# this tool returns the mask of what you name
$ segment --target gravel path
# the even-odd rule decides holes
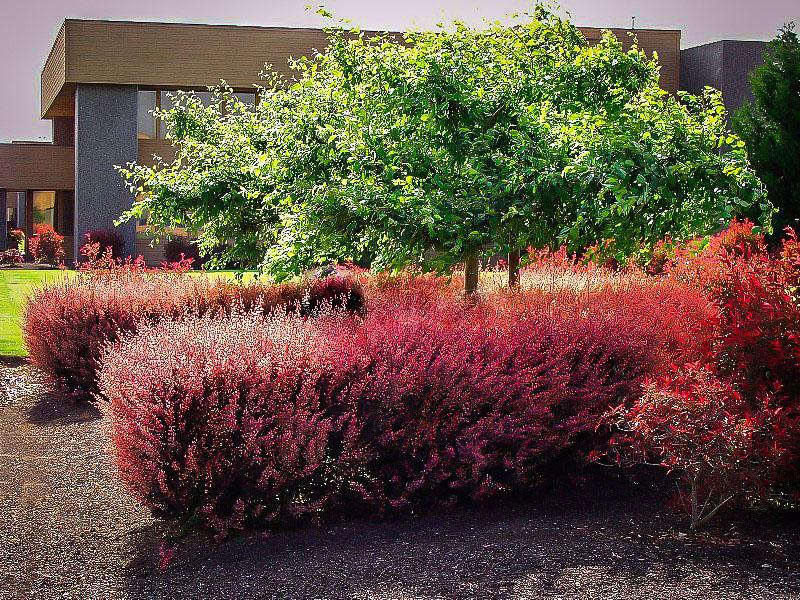
[[[237,598],[403,599],[432,598],[800,598],[800,519],[785,514],[738,515],[713,534],[691,542],[673,531],[674,517],[664,513],[657,495],[629,488],[583,490],[563,498],[547,498],[481,509],[468,509],[411,517],[385,523],[356,522],[238,539],[215,545],[196,533],[179,546],[165,569],[158,564],[164,527],[127,496],[116,480],[103,447],[102,420],[93,408],[71,406],[47,396],[34,369],[20,362],[4,361],[0,367],[0,598]]]

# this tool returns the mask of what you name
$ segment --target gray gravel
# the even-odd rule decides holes
[[[688,540],[675,531],[676,517],[664,512],[659,495],[617,484],[479,509],[469,508],[409,517],[385,523],[357,522],[235,539],[217,545],[195,533],[177,547],[168,566],[159,565],[165,527],[128,497],[115,478],[106,455],[100,415],[92,407],[70,405],[47,395],[34,369],[19,361],[5,361],[0,364],[0,598],[318,598],[323,599],[538,598],[800,598],[800,518],[784,514],[741,514],[719,524],[717,530],[696,540]]]

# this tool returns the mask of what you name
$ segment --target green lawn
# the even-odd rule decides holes
[[[0,269],[0,356],[25,356],[26,352],[23,344],[20,323],[21,310],[26,297],[35,286],[55,281],[71,274],[67,271],[53,270],[34,270]]]

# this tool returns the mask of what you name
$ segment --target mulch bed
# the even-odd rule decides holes
[[[127,495],[117,480],[106,452],[100,413],[90,406],[69,404],[48,394],[35,369],[20,360],[0,360],[0,578],[0,598],[398,598],[800,598],[800,518],[790,513],[740,513],[721,520],[711,532],[692,540],[680,534],[678,517],[663,510],[663,498],[652,490],[614,482],[487,507],[434,512],[387,522],[356,522],[239,538],[217,544],[195,532],[176,547],[167,565],[163,562],[166,527]]]

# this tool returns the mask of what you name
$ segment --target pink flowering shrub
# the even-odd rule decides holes
[[[157,514],[200,524],[221,535],[246,529],[259,529],[355,511],[377,514],[408,510],[416,506],[479,500],[536,486],[557,468],[572,473],[596,445],[596,420],[611,407],[638,397],[644,378],[666,371],[669,355],[695,355],[697,334],[705,327],[705,307],[692,292],[670,282],[636,288],[554,296],[538,291],[491,295],[465,305],[459,293],[437,295],[440,278],[407,276],[379,280],[367,285],[366,312],[354,315],[326,308],[313,319],[281,312],[268,315],[234,312],[229,318],[199,317],[143,325],[106,348],[98,378],[118,467],[127,486]],[[660,309],[662,302],[676,307],[670,316],[674,324],[666,328]]]

